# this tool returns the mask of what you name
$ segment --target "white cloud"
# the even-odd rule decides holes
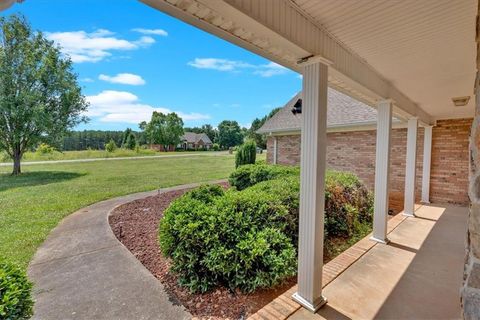
[[[146,83],[144,79],[141,76],[129,73],[120,73],[114,76],[109,76],[104,74],[100,74],[98,78],[100,80],[112,83],[114,83],[132,85],[143,85]]]
[[[90,83],[95,81],[91,78],[87,77],[86,78],[82,78],[78,80],[81,82],[86,82]]]
[[[242,68],[248,68],[253,67],[252,65],[244,62],[224,59],[210,58],[195,58],[194,61],[187,62],[190,66],[201,69],[211,69],[221,71],[236,71]]]
[[[169,113],[173,110],[163,107],[154,107],[147,104],[140,103],[139,98],[135,95],[129,92],[123,91],[106,90],[96,95],[87,96],[86,98],[90,105],[86,115],[90,117],[99,117],[102,122],[132,123],[137,124],[143,121],[148,121],[154,111],[165,113]],[[185,121],[193,121],[210,119],[209,115],[198,113],[186,113],[179,111],[174,111]]]
[[[272,76],[284,74],[288,72],[288,69],[278,64],[273,62],[269,62],[268,64],[260,65],[258,67],[256,71],[254,71],[254,74],[258,74],[262,77],[272,77]]]
[[[155,35],[164,36],[168,36],[168,32],[162,29],[151,29],[139,28],[135,28],[131,30],[137,32],[148,35]]]
[[[285,74],[290,70],[276,63],[272,62],[265,64],[256,65],[248,63],[241,61],[230,60],[226,59],[210,58],[196,58],[192,61],[188,62],[188,65],[200,69],[208,69],[220,71],[239,72],[242,70],[253,70],[253,73],[262,77],[269,77],[277,75]]]
[[[79,63],[86,62],[98,62],[112,55],[111,51],[118,50],[118,51],[133,50],[150,45],[156,41],[153,38],[144,36],[135,41],[131,41],[115,37],[113,32],[105,29],[99,29],[90,33],[84,31],[58,32],[51,32],[45,33],[46,37],[58,44],[62,47],[62,52],[70,56],[73,62]]]
[[[156,42],[155,39],[149,36],[143,36],[138,40],[134,42],[134,43],[139,46],[144,47],[148,46]]]

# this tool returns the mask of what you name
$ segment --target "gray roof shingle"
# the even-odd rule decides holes
[[[340,127],[350,125],[368,125],[376,122],[377,118],[377,113],[375,109],[340,92],[328,87],[328,97],[327,126],[330,128]],[[273,117],[266,121],[264,125],[256,133],[262,133],[294,131],[299,131],[301,128],[301,114],[294,115],[291,111],[294,105],[301,97],[301,92],[299,92],[279,111]]]
[[[201,140],[206,144],[212,144],[212,142],[206,134],[204,133],[184,132],[184,134],[181,138],[182,141],[189,143],[197,143]]]

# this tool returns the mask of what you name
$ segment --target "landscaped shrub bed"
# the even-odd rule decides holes
[[[180,284],[188,288],[193,292],[205,292],[219,285],[224,286],[232,290],[239,289],[244,292],[251,292],[259,288],[271,287],[296,274],[297,256],[299,200],[299,169],[294,167],[286,167],[261,164],[240,166],[231,176],[229,180],[233,188],[224,192],[219,186],[203,186],[187,193],[173,202],[166,211],[163,218],[160,222],[159,233],[160,246],[163,254],[172,259],[172,271],[178,275]],[[326,178],[325,253],[327,258],[334,256],[338,251],[369,232],[372,214],[372,196],[354,174],[329,171]]]
[[[5,262],[0,261],[0,319],[29,319],[32,314],[33,302],[31,298],[31,293],[32,285],[28,280],[25,272],[15,265]]]

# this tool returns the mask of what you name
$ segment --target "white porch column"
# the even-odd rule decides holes
[[[277,147],[278,149],[278,143],[277,138],[275,135],[273,138],[273,164],[275,164],[276,165],[278,160],[277,159],[278,152]]]
[[[303,75],[302,124],[301,147],[301,171],[299,225],[298,272],[298,290],[292,298],[310,311],[314,312],[327,302],[322,295],[323,245],[324,237],[324,212],[326,156],[327,101],[328,66],[320,62],[315,62],[304,66]]]
[[[429,199],[430,185],[430,179],[431,161],[432,139],[432,132],[433,126],[426,126],[424,132],[424,139],[423,162],[422,186],[422,197],[421,201],[424,203],[430,203]]]
[[[404,209],[404,215],[409,216],[414,216],[415,198],[415,189],[416,171],[417,149],[417,142],[418,120],[417,118],[413,118],[408,120],[407,144],[406,159],[405,184]]]
[[[378,115],[377,124],[376,153],[375,178],[375,188],[373,230],[372,240],[382,243],[387,243],[387,222],[389,202],[389,185],[390,163],[390,153],[392,121],[392,102],[389,100],[379,101],[377,108]]]

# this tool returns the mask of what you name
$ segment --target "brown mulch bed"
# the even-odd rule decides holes
[[[193,316],[204,319],[245,319],[291,287],[296,283],[296,276],[274,289],[259,290],[251,294],[244,294],[240,292],[231,292],[227,289],[222,287],[204,294],[193,294],[178,285],[176,276],[169,272],[170,261],[161,254],[158,243],[158,225],[164,211],[173,200],[185,193],[188,189],[172,191],[134,201],[118,207],[111,214],[109,218],[110,225],[115,235],[155,277],[161,281],[173,301],[184,305]],[[227,188],[228,184],[224,182],[223,187]]]

